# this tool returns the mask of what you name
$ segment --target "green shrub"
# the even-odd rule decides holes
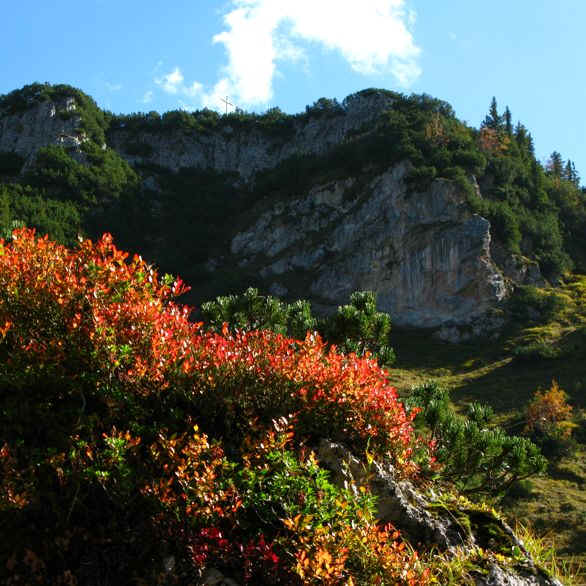
[[[337,344],[345,352],[354,352],[361,356],[368,352],[375,354],[383,364],[391,365],[396,359],[394,350],[388,346],[391,323],[390,315],[376,310],[376,294],[371,291],[358,291],[353,293],[350,298],[350,304],[339,307],[337,313],[326,320],[323,327],[325,336],[329,341]]]
[[[519,225],[519,219],[507,203],[494,201],[488,206],[488,217],[497,237],[503,242],[508,250],[514,253],[520,253],[521,233]]]
[[[482,153],[474,150],[457,150],[453,156],[453,164],[460,166],[467,172],[476,175],[482,175],[486,168],[487,163],[486,158]]]
[[[308,331],[320,331],[327,341],[338,346],[341,351],[364,356],[367,351],[377,357],[382,364],[391,365],[395,360],[394,350],[388,345],[391,323],[389,315],[376,310],[376,295],[372,292],[356,292],[351,295],[350,304],[340,307],[335,315],[319,320],[313,317],[309,302],[301,300],[288,304],[270,296],[262,296],[257,289],[250,287],[243,294],[217,297],[214,301],[203,303],[201,309],[202,317],[207,326],[216,331],[221,331],[223,323],[228,323],[231,328],[246,331],[261,329],[267,329],[303,340]]]
[[[491,421],[494,416],[494,410],[488,405],[475,402],[469,404],[467,408],[466,415],[469,419],[480,426],[487,425]]]
[[[564,311],[569,307],[569,300],[564,296],[551,289],[538,288],[531,285],[517,287],[509,303],[513,316],[520,321],[529,321],[538,316],[540,320],[549,321],[557,318]]]
[[[427,190],[437,175],[437,171],[435,167],[431,166],[421,166],[423,167],[418,167],[410,171],[406,178],[406,181],[410,188],[416,191],[423,191]]]
[[[490,409],[476,405],[470,407],[471,419],[457,414],[450,405],[448,390],[433,381],[413,389],[406,403],[411,407],[423,409],[415,421],[430,430],[431,441],[435,444],[435,455],[441,467],[440,474],[444,479],[455,483],[463,492],[501,495],[514,483],[545,471],[547,462],[535,444],[525,438],[507,435],[502,429],[490,424]]]
[[[526,361],[530,362],[534,361],[538,362],[541,360],[551,360],[560,358],[562,355],[562,350],[551,342],[534,342],[532,343],[515,347],[512,352],[515,358],[520,361]]]
[[[355,521],[361,512],[373,517],[375,509],[375,498],[368,492],[356,497],[349,488],[341,490],[330,481],[328,471],[320,467],[315,457],[311,456],[303,460],[287,446],[286,435],[277,435],[272,441],[273,446],[266,450],[257,449],[259,453],[248,461],[239,473],[237,484],[243,499],[243,505],[255,515],[254,523],[277,524],[283,519],[292,519],[300,514],[314,529],[321,526],[341,525]]]
[[[17,184],[0,185],[0,229],[3,233],[3,238],[8,238],[14,228],[26,225],[36,228],[40,234],[48,234],[53,238],[65,244],[72,245],[77,241],[77,236],[85,231],[83,227],[80,212],[72,202],[55,200],[48,197],[43,190]]]
[[[292,304],[287,304],[273,297],[259,295],[258,289],[250,287],[241,295],[220,296],[213,301],[202,303],[201,311],[203,319],[207,326],[218,332],[222,330],[223,323],[227,323],[232,328],[246,331],[262,329],[267,329],[299,339],[304,339],[307,332],[317,330],[317,320],[312,316],[309,302],[299,300]]]
[[[102,205],[138,189],[139,179],[136,173],[116,152],[109,149],[104,150],[93,143],[84,143],[83,148],[88,164],[81,163],[70,156],[63,147],[51,146],[39,149],[35,162],[24,178],[25,182],[39,189],[43,189],[45,193],[54,199],[74,202],[84,208]]]

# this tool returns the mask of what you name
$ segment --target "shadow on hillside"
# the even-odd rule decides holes
[[[431,369],[437,368],[448,369],[453,372],[467,371],[476,367],[488,360],[495,360],[499,354],[495,352],[494,344],[474,344],[470,343],[454,344],[441,341],[432,337],[433,330],[408,330],[394,327],[391,334],[391,345],[395,348],[398,358],[396,366],[405,369],[418,369],[422,368]]]
[[[467,402],[476,401],[489,403],[498,412],[503,412],[518,409],[529,402],[537,390],[549,388],[554,378],[568,394],[570,403],[577,408],[584,408],[586,404],[586,399],[583,387],[583,383],[586,373],[585,362],[580,359],[562,359],[525,362],[514,360],[490,370],[481,376],[462,380],[461,384],[456,385],[452,397],[457,402]]]
[[[571,356],[558,359],[517,360],[503,349],[503,343],[498,341],[472,344],[450,344],[433,339],[430,332],[394,329],[392,333],[392,344],[397,353],[398,359],[395,367],[418,374],[423,379],[436,379],[453,389],[452,398],[457,403],[481,402],[490,404],[496,412],[504,414],[521,409],[526,405],[537,390],[549,388],[554,378],[568,394],[570,403],[576,408],[586,408],[586,362],[581,356]]]

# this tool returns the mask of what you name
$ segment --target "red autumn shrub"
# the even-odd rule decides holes
[[[259,417],[267,424],[276,417],[298,412],[302,428],[312,434],[333,436],[392,452],[400,465],[410,467],[415,410],[407,414],[385,372],[373,360],[339,353],[313,334],[299,342],[266,330],[231,335],[226,327],[223,335],[201,332],[201,325],[188,322],[189,308],[175,304],[172,300],[187,289],[180,280],[159,277],[156,271],[136,255],[128,262],[128,254],[117,250],[108,234],[95,244],[88,240],[82,241],[78,250],[71,251],[44,238],[36,238],[32,230],[16,230],[12,243],[3,245],[0,260],[0,319],[10,375],[17,373],[23,384],[35,377],[62,376],[81,385],[89,383],[108,392],[119,388],[137,395],[182,392],[209,416],[248,425],[249,418]]]
[[[317,334],[309,333],[304,341],[296,341],[267,330],[230,334],[226,329],[223,336],[207,333],[196,336],[182,367],[186,377],[185,389],[190,397],[208,417],[217,419],[217,427],[229,427],[231,434],[240,435],[236,423],[246,426],[251,419],[260,418],[262,423],[269,424],[271,420],[293,412],[297,414],[298,428],[313,438],[327,436],[343,441],[347,441],[360,450],[369,443],[373,451],[392,454],[398,467],[410,472],[415,471],[411,456],[414,442],[412,421],[418,411],[407,412],[397,396],[396,389],[389,384],[387,374],[373,359],[341,354],[333,347],[328,348]]]
[[[172,299],[188,289],[179,281],[159,277],[156,271],[136,255],[128,263],[128,255],[113,246],[111,235],[105,235],[95,244],[90,240],[83,240],[76,251],[72,251],[45,238],[37,238],[32,230],[22,229],[15,232],[11,244],[0,244],[0,323],[10,366],[22,369],[23,376],[42,376],[47,372],[78,378],[92,373],[93,380],[99,388],[114,380],[123,384],[136,383],[134,387],[139,392],[167,387],[166,369],[179,355],[195,327],[188,322],[189,308],[173,304]]]
[[[280,463],[283,445],[267,453],[266,432],[277,418],[294,414],[291,439],[309,441],[326,436],[349,443],[354,449],[389,455],[406,475],[416,472],[412,451],[415,444],[412,422],[416,412],[406,413],[384,371],[372,359],[338,353],[314,334],[298,341],[267,331],[209,333],[189,319],[190,310],[173,300],[187,288],[178,280],[161,276],[142,259],[117,250],[108,234],[95,243],[85,239],[73,251],[24,229],[15,231],[11,243],[0,242],[0,490],[0,521],[15,538],[0,545],[0,558],[10,560],[0,577],[13,585],[33,580],[66,583],[85,580],[83,571],[118,576],[119,580],[165,583],[187,579],[179,573],[222,566],[248,580],[303,580],[314,571],[314,579],[332,583],[363,563],[389,575],[405,561],[411,569],[404,576],[420,575],[415,563],[389,536],[389,545],[370,552],[371,561],[345,553],[350,542],[380,542],[385,534],[366,513],[338,525],[327,538],[316,529],[299,535],[278,517],[269,523],[254,513],[256,504],[243,505],[241,470],[254,461],[263,474]],[[317,463],[296,463],[300,484],[317,482]],[[340,499],[318,497],[315,507],[338,507]],[[177,559],[177,576],[170,570],[161,570],[161,559]],[[195,422],[207,433],[192,435]],[[295,462],[295,451],[287,452],[286,461]],[[345,518],[341,510],[324,516]]]

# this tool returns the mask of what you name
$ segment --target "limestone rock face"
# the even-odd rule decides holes
[[[237,172],[244,180],[250,180],[258,171],[274,167],[279,163],[295,155],[320,155],[326,153],[333,147],[349,139],[349,135],[373,124],[384,109],[388,109],[393,104],[393,98],[381,92],[374,92],[367,96],[357,95],[348,97],[338,112],[294,121],[294,129],[287,138],[255,128],[242,132],[235,128],[225,127],[220,131],[207,133],[195,132],[184,134],[180,132],[170,133],[141,133],[140,142],[151,147],[152,155],[143,157],[129,154],[126,145],[137,138],[134,134],[123,129],[113,131],[110,136],[111,146],[131,163],[144,162],[158,165],[175,171],[183,167],[212,168],[221,172]]]
[[[538,263],[526,257],[516,254],[512,254],[507,252],[502,245],[495,243],[491,247],[491,255],[502,271],[505,278],[516,284],[523,285],[532,285],[542,287],[547,284],[541,273]]]
[[[26,111],[0,118],[0,151],[14,152],[29,161],[40,148],[52,145],[58,145],[78,151],[81,144],[86,138],[80,128],[81,117],[76,114],[76,105],[73,97],[58,101],[46,101],[38,104]]]
[[[449,517],[441,518],[433,515],[425,508],[428,504],[423,495],[419,494],[409,482],[396,481],[390,469],[386,471],[375,461],[368,482],[371,490],[377,497],[377,518],[385,522],[391,522],[414,542],[420,541],[438,546],[442,550],[454,550],[464,545],[473,546],[473,539]],[[342,445],[323,439],[316,450],[320,463],[332,473],[332,480],[338,485],[343,485],[352,480],[359,482],[366,475],[361,462]]]
[[[426,192],[415,193],[407,189],[405,178],[411,167],[407,161],[365,181],[351,178],[312,188],[310,192],[270,206],[246,229],[236,234],[231,243],[231,252],[241,267],[254,266],[273,289],[289,290],[289,296],[312,297],[327,311],[346,302],[354,290],[372,290],[378,293],[378,308],[391,314],[395,324],[416,327],[437,327],[447,323],[465,324],[485,313],[487,309],[504,298],[507,292],[503,278],[490,256],[490,224],[486,219],[470,212],[463,195],[452,181],[435,180]]]
[[[494,563],[490,566],[488,576],[483,576],[476,579],[477,586],[563,586],[557,579],[549,577],[527,567],[513,568],[506,568]]]
[[[538,568],[522,543],[507,524],[494,514],[480,510],[466,509],[460,504],[452,510],[440,499],[431,495],[423,495],[411,482],[399,480],[392,466],[374,462],[367,473],[360,461],[343,445],[323,439],[315,449],[320,463],[330,470],[332,481],[340,486],[366,483],[377,497],[377,517],[384,522],[390,522],[414,543],[424,543],[450,555],[458,555],[458,551],[470,551],[479,546],[486,552],[516,547],[523,557],[513,566],[505,565],[495,557],[491,560],[490,553],[486,558],[487,567],[484,572],[477,572],[474,578],[477,586],[562,586],[559,581],[549,576],[542,570]],[[486,534],[499,536],[498,543],[494,538],[487,539]],[[469,523],[458,522],[465,515]]]

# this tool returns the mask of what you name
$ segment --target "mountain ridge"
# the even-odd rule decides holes
[[[443,335],[456,340],[453,327],[463,329],[500,304],[517,285],[544,283],[540,270],[553,280],[573,265],[582,263],[586,205],[577,177],[564,175],[564,169],[544,169],[534,157],[531,136],[520,123],[515,128],[492,110],[479,131],[459,122],[449,104],[425,95],[406,96],[385,90],[363,90],[339,102],[322,98],[300,115],[286,115],[276,108],[259,115],[240,111],[223,116],[211,111],[155,113],[116,116],[100,110],[93,100],[75,88],[34,84],[0,98],[0,151],[9,162],[20,156],[23,164],[11,181],[42,191],[44,200],[72,201],[80,213],[79,229],[96,234],[113,222],[124,244],[143,250],[146,257],[169,269],[189,276],[204,273],[208,283],[221,273],[228,276],[229,288],[251,279],[264,290],[295,295],[278,277],[285,272],[273,263],[271,251],[256,250],[251,261],[237,245],[255,226],[257,242],[268,242],[276,231],[295,230],[295,218],[285,221],[277,211],[284,205],[301,210],[311,200],[325,215],[338,213],[333,207],[309,194],[328,191],[328,185],[348,185],[341,198],[358,210],[373,193],[375,178],[410,165],[389,193],[400,193],[407,213],[401,221],[402,241],[393,240],[391,257],[402,251],[401,279],[377,270],[382,234],[398,228],[388,218],[388,203],[379,202],[380,217],[387,217],[383,228],[362,231],[362,241],[379,243],[354,268],[364,278],[348,278],[356,289],[373,288],[383,302],[383,309],[408,326],[448,328]],[[314,242],[307,250],[289,246],[287,257],[301,260],[288,266],[289,281],[328,283],[308,288],[318,307],[330,312],[349,295],[345,288],[339,296],[326,294],[338,288],[333,279],[324,277],[329,269],[348,275],[347,257],[362,247],[358,240],[349,247],[327,232],[317,239],[312,226],[321,223],[312,211],[306,218],[297,218],[307,229],[297,240]],[[447,239],[460,242],[472,257],[464,262],[461,252],[453,252],[450,261],[432,251],[437,236],[425,236],[431,221],[420,222],[432,193],[441,191],[443,186],[452,185],[460,205],[487,222],[485,235],[472,245],[474,230]],[[18,208],[14,188],[4,185],[5,208]],[[278,219],[281,225],[259,225],[261,210]],[[214,294],[229,292],[226,285],[213,283],[205,289]],[[351,212],[338,218],[352,232]],[[458,226],[460,213],[455,208],[449,221]],[[4,224],[21,219],[8,210]],[[435,320],[420,316],[428,312],[443,316]],[[431,293],[420,294],[422,278]],[[397,301],[415,298],[411,308]],[[454,274],[448,287],[442,274]],[[470,267],[477,277],[464,278]],[[175,227],[175,236],[160,223]]]

